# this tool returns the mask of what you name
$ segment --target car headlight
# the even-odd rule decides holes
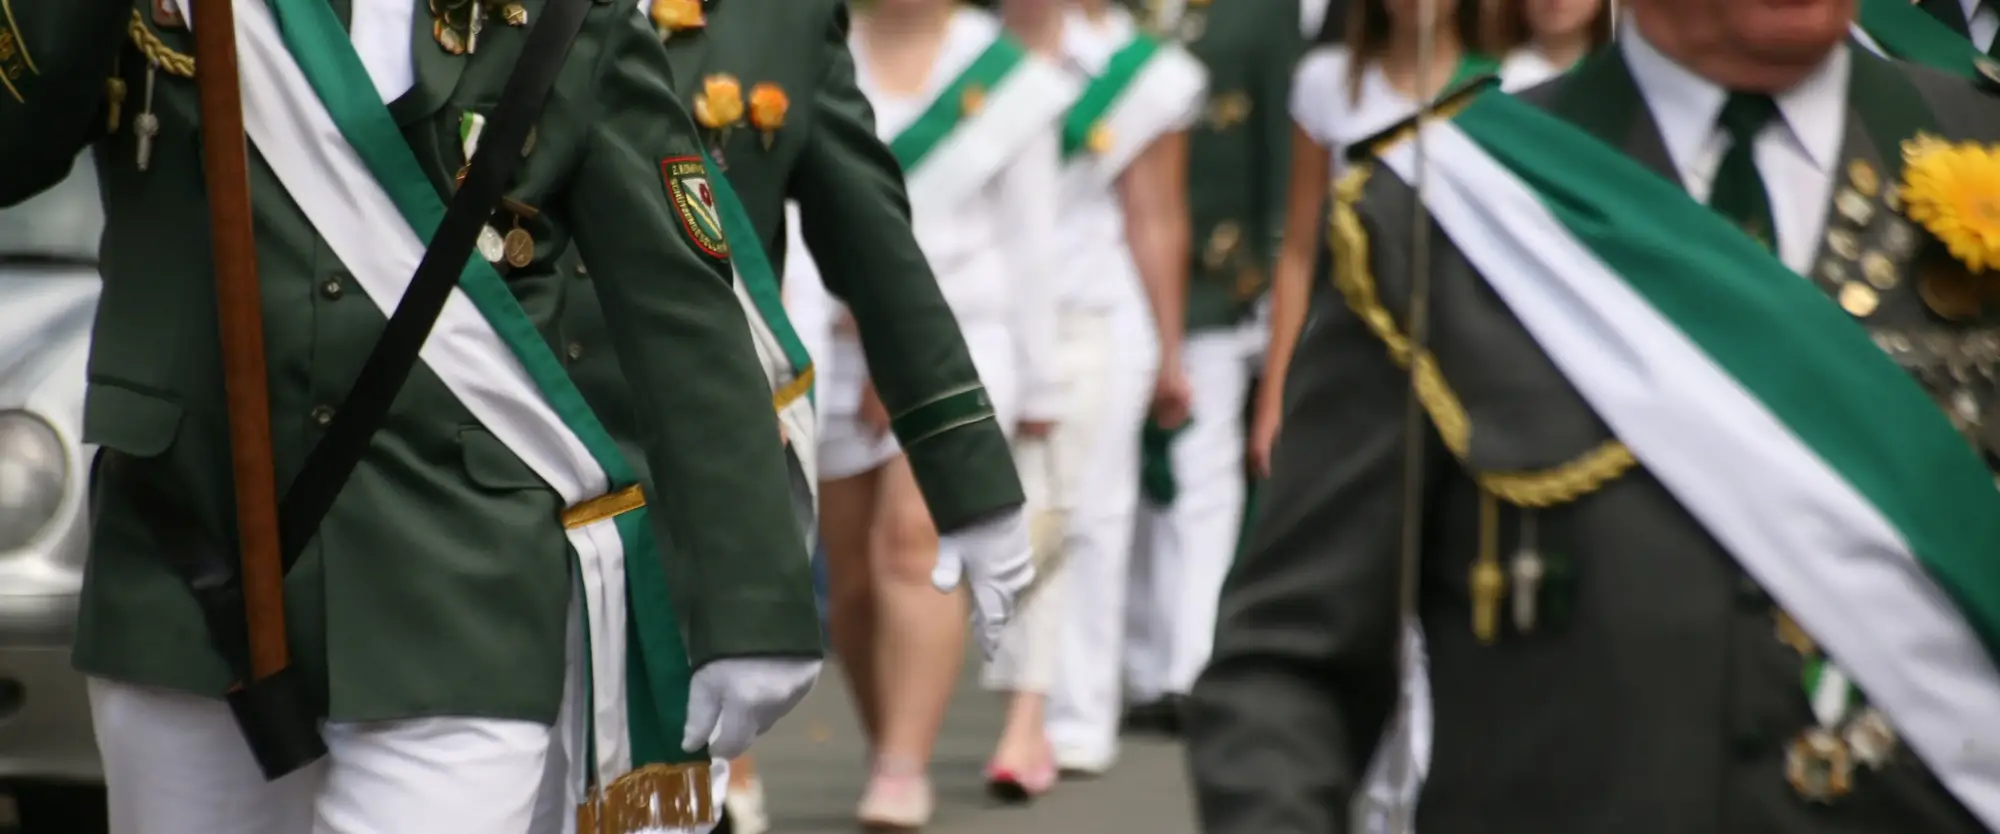
[[[24,546],[48,526],[63,502],[69,475],[69,465],[62,438],[49,423],[27,411],[0,412],[0,553]]]

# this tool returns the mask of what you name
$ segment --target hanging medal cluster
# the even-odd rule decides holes
[[[486,0],[428,0],[428,8],[433,22],[432,31],[434,40],[449,54],[462,55],[475,53],[480,35],[488,25],[498,24],[515,27],[525,27],[529,20],[527,7],[519,2],[493,3]]]
[[[1897,745],[1897,736],[1885,714],[1867,703],[1845,673],[1821,653],[1815,642],[1784,610],[1773,609],[1777,638],[1800,654],[1802,661],[1802,680],[1814,717],[1814,725],[1801,732],[1786,749],[1785,771],[1788,781],[1799,796],[1815,803],[1829,804],[1852,791],[1858,767],[1879,770],[1891,762]]]

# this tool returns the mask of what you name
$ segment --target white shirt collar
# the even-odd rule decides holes
[[[1717,120],[1727,99],[1727,91],[1667,57],[1648,42],[1628,16],[1618,41],[1635,81],[1651,109],[1670,157],[1683,168],[1698,156],[1717,128]],[[1830,171],[1836,166],[1845,133],[1848,83],[1852,59],[1847,46],[1842,44],[1814,72],[1792,88],[1774,97],[1790,140],[1821,170]]]
[[[1959,0],[1965,18],[1968,22],[1974,19],[1981,7],[1983,0]]]

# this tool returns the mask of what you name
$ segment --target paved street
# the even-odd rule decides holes
[[[1030,808],[997,808],[984,795],[981,771],[1001,722],[1000,699],[977,689],[969,669],[947,720],[933,773],[939,797],[939,811],[927,834],[1192,834],[1196,831],[1179,748],[1171,743],[1128,737],[1117,769],[1101,779],[1067,782]],[[863,742],[849,712],[843,682],[831,669],[808,702],[759,743],[757,752],[771,802],[774,834],[847,834],[855,830],[852,813],[865,779]]]

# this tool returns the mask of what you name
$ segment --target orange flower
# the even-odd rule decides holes
[[[1100,122],[1092,126],[1086,136],[1085,146],[1088,151],[1094,154],[1102,154],[1110,150],[1113,138],[1110,129]]]
[[[713,129],[727,128],[742,120],[744,109],[740,85],[736,78],[727,74],[715,74],[704,77],[701,92],[697,94],[693,106],[694,116],[702,126]]]
[[[749,119],[753,126],[764,131],[774,131],[782,127],[789,107],[789,100],[786,94],[778,85],[768,82],[760,82],[751,89],[749,100]]]
[[[650,17],[663,38],[677,31],[704,27],[705,21],[701,0],[652,0],[650,8]]]
[[[966,116],[976,115],[982,109],[985,102],[985,89],[981,86],[974,83],[965,87],[961,95],[961,113]]]

